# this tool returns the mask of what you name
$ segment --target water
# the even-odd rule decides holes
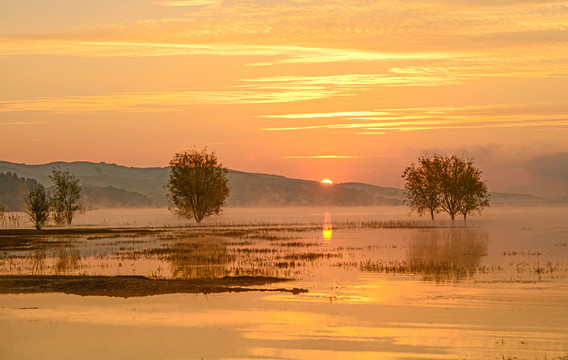
[[[210,219],[204,228],[177,228],[166,213],[153,214],[148,209],[131,215],[123,211],[121,219],[103,214],[85,214],[85,224],[100,226],[98,218],[114,219],[122,226],[147,226],[155,218],[174,227],[163,231],[119,237],[98,236],[50,237],[38,245],[28,244],[1,249],[0,270],[1,274],[136,274],[162,278],[217,277],[242,274],[294,277],[294,281],[284,286],[305,288],[310,292],[296,295],[285,293],[250,293],[203,295],[182,294],[123,299],[56,294],[0,295],[0,359],[101,359],[265,359],[568,359],[568,208],[493,208],[455,228],[444,218],[433,228],[408,216],[405,208],[271,209],[228,209],[224,218]],[[389,225],[404,227],[384,229],[386,219],[396,219]]]

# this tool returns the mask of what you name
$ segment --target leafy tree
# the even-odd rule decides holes
[[[50,176],[54,192],[52,200],[53,213],[54,221],[58,224],[71,224],[74,215],[81,207],[80,201],[81,187],[78,179],[67,170],[63,170],[54,168]]]
[[[167,198],[170,204],[170,209],[179,216],[189,219],[194,218],[199,224],[205,216],[220,214],[230,191],[227,175],[227,171],[218,161],[214,152],[208,154],[205,149],[200,152],[195,149],[188,152],[176,153],[170,164],[170,172],[169,181],[166,186],[169,191]]]
[[[485,207],[489,206],[489,195],[486,184],[481,179],[481,171],[473,166],[473,161],[454,156],[447,157],[437,156],[442,164],[439,178],[440,182],[441,198],[441,208],[450,215],[451,219],[454,220],[456,214],[461,213],[467,220],[467,215],[476,212],[480,212]]]
[[[41,227],[45,225],[49,219],[50,211],[50,200],[48,195],[44,186],[40,184],[38,184],[27,193],[25,197],[26,213],[38,231]]]
[[[455,156],[447,157],[436,155],[433,156],[442,165],[439,167],[438,178],[438,185],[440,192],[440,208],[445,212],[449,214],[452,220],[454,220],[456,215],[460,210],[461,202],[467,191],[463,177],[466,165],[464,160],[460,159]]]
[[[432,220],[434,220],[434,214],[440,212],[440,194],[438,174],[440,167],[439,159],[433,158],[420,157],[417,166],[413,163],[405,169],[402,177],[406,180],[405,189],[407,190],[405,202],[410,206],[411,210],[415,210],[420,215],[429,212]]]
[[[455,156],[448,156],[435,155],[428,157],[420,157],[418,166],[414,164],[404,170],[403,177],[406,181],[405,186],[407,193],[405,201],[410,205],[411,209],[415,210],[421,215],[428,210],[434,220],[434,213],[443,211],[449,214],[453,221],[456,214],[461,213],[466,220],[467,215],[479,212],[485,207],[489,206],[489,195],[486,184],[481,179],[481,171],[473,166],[473,160],[468,160]]]
[[[468,215],[475,213],[481,213],[482,208],[490,206],[490,197],[486,183],[481,180],[481,171],[473,166],[473,161],[467,161],[464,169],[460,176],[463,185],[465,189],[459,207],[459,211],[463,216],[465,221]]]

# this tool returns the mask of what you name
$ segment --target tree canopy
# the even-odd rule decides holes
[[[50,211],[50,200],[48,195],[44,186],[40,184],[38,184],[33,188],[26,194],[25,199],[26,208],[25,210],[30,220],[34,225],[37,230],[41,229],[45,225],[49,219]]]
[[[463,158],[455,156],[443,156],[435,154],[429,157],[420,157],[417,164],[413,164],[406,168],[402,176],[405,180],[406,197],[405,202],[420,215],[429,212],[433,220],[435,213],[447,212],[453,221],[456,214],[462,214],[465,220],[468,215],[479,212],[485,207],[489,206],[489,195],[486,183],[481,178],[481,171],[474,166],[473,160]]]
[[[64,170],[53,168],[50,177],[52,181],[53,191],[52,204],[54,221],[58,224],[71,224],[74,215],[81,207],[80,199],[81,191],[81,187],[79,183],[79,179],[70,173],[69,170]]]
[[[206,149],[200,151],[194,150],[175,154],[170,163],[170,172],[169,181],[166,186],[169,191],[168,198],[171,210],[178,215],[190,219],[194,218],[199,224],[205,216],[220,215],[230,191],[227,175],[227,170],[218,162],[215,152],[207,153]]]
[[[413,164],[405,169],[402,177],[406,180],[405,187],[407,191],[405,202],[420,215],[429,212],[433,221],[434,214],[440,212],[440,199],[437,173],[439,172],[439,163],[433,159],[421,157],[418,165]]]

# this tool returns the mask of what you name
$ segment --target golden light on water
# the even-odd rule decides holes
[[[332,228],[331,213],[329,212],[325,212],[324,215],[324,222],[322,230],[323,232],[323,237],[324,241],[328,242],[331,241],[332,235]]]
[[[321,183],[324,184],[333,184],[333,181],[329,179],[326,178],[326,179],[321,180]]]

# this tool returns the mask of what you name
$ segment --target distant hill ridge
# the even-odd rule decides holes
[[[323,185],[316,181],[293,179],[277,175],[229,170],[228,175],[231,186],[231,195],[227,202],[228,206],[359,206],[402,205],[403,190],[397,188],[376,186],[369,184],[353,182],[330,185]],[[14,173],[21,177],[34,179],[47,186],[51,185],[49,177],[54,166],[68,170],[80,179],[82,185],[88,185],[90,201],[100,206],[134,206],[138,204],[142,206],[166,206],[166,190],[164,186],[168,180],[170,167],[156,167],[146,168],[128,167],[115,164],[86,162],[55,162],[38,165],[29,165],[0,161],[0,173]],[[538,205],[554,203],[568,203],[568,197],[549,199],[524,194],[492,193],[492,204],[523,205]],[[106,201],[97,201],[98,196],[104,196]]]

